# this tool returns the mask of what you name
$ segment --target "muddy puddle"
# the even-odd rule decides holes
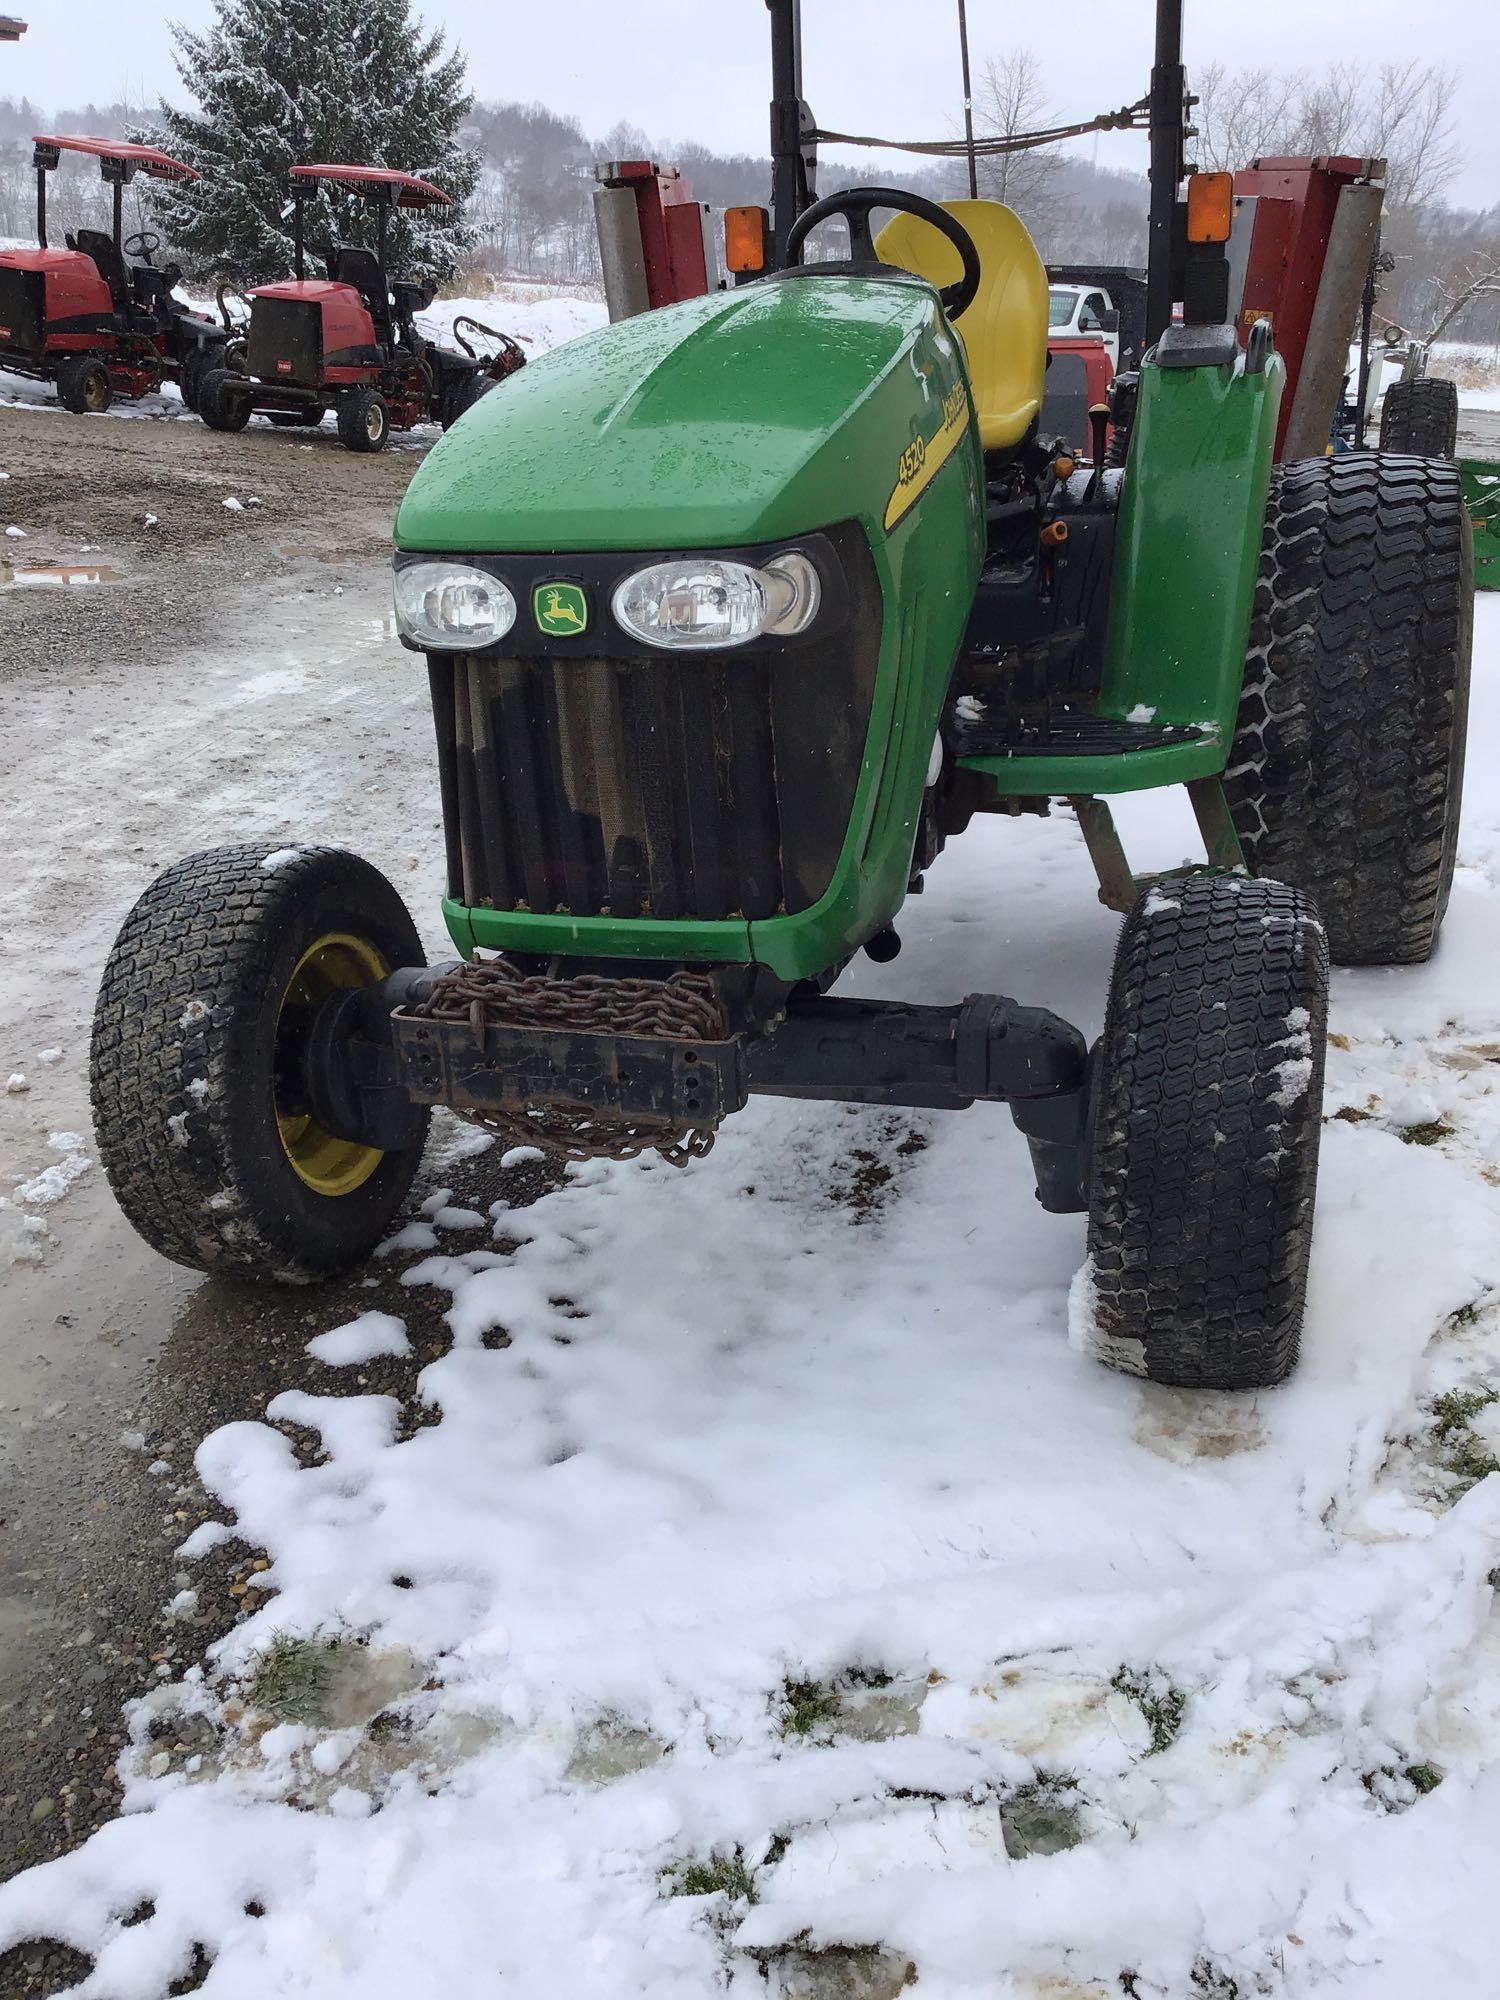
[[[124,572],[114,567],[89,563],[41,563],[13,564],[0,562],[0,591],[28,588],[65,588],[113,583],[124,580]]]

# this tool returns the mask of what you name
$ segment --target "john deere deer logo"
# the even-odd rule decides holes
[[[540,584],[533,591],[533,614],[538,629],[549,635],[583,634],[588,624],[588,606],[583,590],[576,584],[561,582]]]

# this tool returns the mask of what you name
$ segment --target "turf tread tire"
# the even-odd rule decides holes
[[[1459,403],[1456,383],[1448,380],[1426,376],[1396,383],[1384,395],[1380,424],[1379,447],[1381,451],[1449,459],[1456,457]]]
[[[95,357],[83,355],[68,358],[59,365],[56,378],[57,397],[63,407],[74,414],[102,414],[110,407],[113,397],[107,369]],[[92,408],[88,400],[88,384],[99,377],[103,378],[103,396]]]
[[[1282,883],[1204,874],[1165,881],[1137,900],[1120,933],[1096,1072],[1090,1170],[1087,1346],[1106,1363],[1164,1384],[1212,1390],[1251,1390],[1281,1382],[1295,1365],[1300,1337],[1316,1184],[1326,1030],[1328,962],[1323,930],[1305,894]]]
[[[494,379],[480,372],[458,378],[443,400],[442,426],[445,431],[452,428],[466,412],[498,385]]]
[[[192,347],[185,353],[178,367],[177,384],[184,408],[192,414],[197,414],[200,388],[203,378],[212,366],[223,364],[200,348]]]
[[[217,848],[182,859],[155,878],[127,916],[107,961],[95,1012],[90,1071],[94,1124],[100,1158],[119,1205],[137,1232],[163,1256],[203,1272],[292,1283],[313,1282],[359,1262],[381,1240],[405,1198],[420,1159],[421,1145],[389,1153],[362,1188],[333,1200],[312,1192],[291,1169],[277,1135],[271,1086],[274,1013],[295,964],[309,944],[327,931],[350,930],[372,939],[392,967],[425,963],[415,927],[395,887],[362,858],[331,847],[298,847],[267,868],[265,842]]]
[[[217,367],[204,372],[198,385],[198,415],[209,428],[222,433],[237,433],[245,429],[250,421],[252,398],[250,393],[230,388],[230,384],[243,385],[244,378],[232,369]]]
[[[367,387],[358,387],[345,392],[339,399],[336,409],[338,435],[346,448],[354,452],[375,453],[385,449],[390,433],[388,406],[378,390]],[[383,420],[378,439],[371,437],[368,426],[370,412],[377,408],[382,412]]]
[[[1417,963],[1431,956],[1445,912],[1455,863],[1467,720],[1473,608],[1472,538],[1454,462],[1382,454],[1350,454],[1285,465],[1273,474],[1236,731],[1223,783],[1243,849],[1253,871],[1307,890],[1327,927],[1332,960],[1348,966]]]

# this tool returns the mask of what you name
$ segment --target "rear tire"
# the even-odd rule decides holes
[[[449,394],[445,397],[442,421],[443,428],[446,432],[471,408],[498,384],[492,378],[477,372],[462,377],[455,382]]]
[[[350,451],[373,453],[384,449],[389,437],[389,410],[384,398],[379,391],[368,387],[350,389],[341,397],[337,406],[338,434],[343,443]]]
[[[1349,454],[1286,465],[1273,474],[1242,696],[1224,787],[1247,860],[1256,873],[1293,884],[1311,894],[1325,923],[1335,964],[1370,965],[1421,962],[1434,950],[1452,883],[1462,789],[1473,616],[1472,538],[1454,462],[1369,454]]]
[[[243,431],[250,420],[252,397],[243,377],[229,369],[215,367],[203,373],[198,389],[198,414],[208,427],[218,432],[233,433]]]
[[[203,379],[211,367],[222,366],[222,362],[207,350],[195,347],[188,350],[179,366],[177,381],[180,395],[185,408],[195,415],[198,410],[199,396]]]
[[[1399,382],[1385,393],[1381,413],[1379,447],[1381,451],[1451,459],[1456,456],[1458,401],[1456,383],[1428,376]]]
[[[65,408],[76,414],[102,414],[110,408],[113,396],[107,369],[102,362],[88,355],[67,358],[59,365],[56,381],[58,399]]]
[[[323,1131],[299,1100],[295,1036],[318,999],[337,987],[368,984],[394,968],[425,963],[415,927],[396,889],[357,855],[326,847],[295,849],[268,868],[263,844],[219,848],[185,858],[155,879],[129,914],[108,959],[96,1008],[90,1066],[98,1152],[117,1200],[137,1232],[162,1255],[201,1271],[288,1283],[313,1282],[360,1262],[384,1236],[405,1198],[420,1161],[421,1143],[387,1152],[340,1141]]]
[[[1328,962],[1323,932],[1305,895],[1280,883],[1206,874],[1166,880],[1146,892],[1126,918],[1117,949],[1098,1065],[1091,1157],[1088,1265],[1078,1281],[1082,1342],[1107,1364],[1163,1384],[1218,1390],[1263,1388],[1284,1380],[1296,1363],[1303,1310],[1317,1171],[1326,1029]]]

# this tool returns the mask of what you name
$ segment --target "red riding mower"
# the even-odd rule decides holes
[[[196,180],[196,171],[153,147],[88,137],[37,136],[34,140],[38,249],[0,251],[0,368],[55,383],[60,402],[75,413],[106,411],[114,395],[135,398],[158,389],[165,379],[177,379],[185,404],[194,409],[198,385],[209,368],[224,366],[233,329],[191,311],[172,296],[183,275],[175,263],[158,268],[151,261],[160,239],[151,233],[136,233],[122,241],[122,191],[138,171],[165,180]],[[48,247],[46,219],[47,175],[58,167],[63,150],[96,156],[113,195],[112,232],[82,229],[66,237],[66,249]]]
[[[475,321],[463,321],[498,343],[494,356],[482,359],[465,342],[462,354],[428,341],[415,329],[414,315],[432,303],[435,286],[407,281],[389,282],[386,272],[386,230],[393,207],[417,210],[449,202],[441,190],[421,179],[395,170],[355,165],[317,164],[292,167],[294,279],[257,288],[252,292],[245,374],[222,368],[203,377],[198,414],[215,430],[238,431],[259,411],[278,424],[315,426],[333,406],[341,440],[352,451],[376,452],[384,448],[390,431],[433,420],[448,428],[495,383],[525,364],[517,342]],[[309,184],[323,179],[370,201],[378,217],[378,248],[339,247],[327,257],[328,278],[307,279],[304,266],[303,207]]]

